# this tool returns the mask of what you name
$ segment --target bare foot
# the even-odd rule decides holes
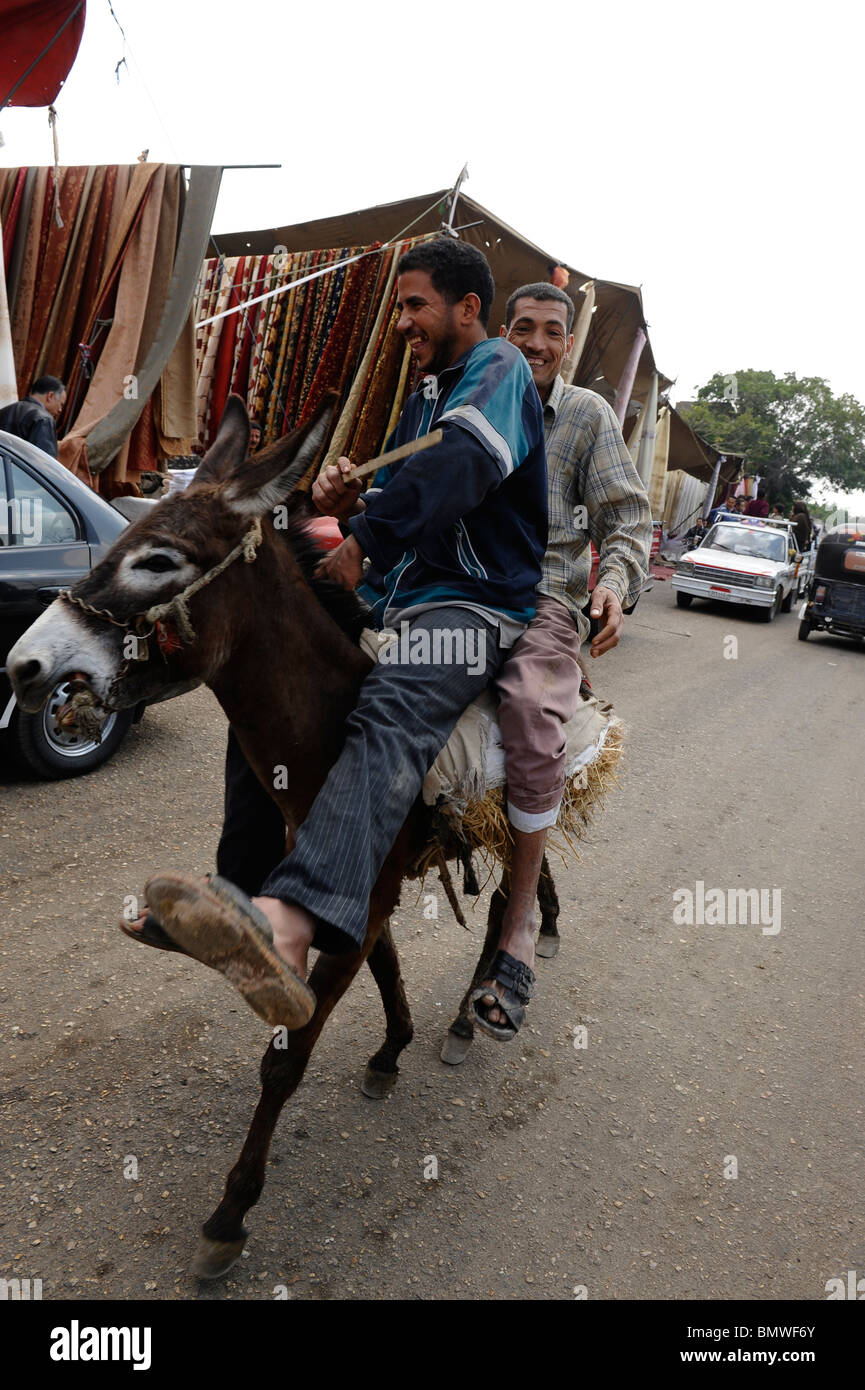
[[[251,900],[267,918],[273,930],[275,951],[305,980],[307,976],[307,955],[313,939],[315,928],[315,919],[304,909],[295,904],[287,904],[278,899],[267,897],[255,897]]]
[[[512,894],[505,912],[497,949],[504,951],[534,970],[535,960],[534,939],[537,929],[534,897],[523,902]],[[480,984],[489,985],[489,989],[480,1002],[488,1007],[488,1017],[490,1022],[497,1025],[505,1025],[508,1021],[506,1015],[494,1005],[496,998],[500,998],[504,988],[491,979],[484,979]]]

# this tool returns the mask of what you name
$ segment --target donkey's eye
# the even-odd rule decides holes
[[[169,556],[162,554],[153,554],[135,562],[133,568],[146,570],[157,573],[163,573],[177,568],[176,562]]]

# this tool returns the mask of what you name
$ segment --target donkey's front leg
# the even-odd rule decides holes
[[[309,981],[318,1001],[315,1012],[305,1028],[287,1033],[278,1032],[269,1045],[261,1064],[262,1091],[246,1140],[238,1160],[228,1177],[222,1201],[204,1225],[192,1271],[202,1279],[218,1278],[240,1258],[248,1233],[242,1222],[246,1212],[257,1202],[264,1187],[266,1162],[272,1136],[283,1105],[300,1083],[312,1050],[330,1013],[359,970],[367,954],[366,950],[339,956],[320,955]]]

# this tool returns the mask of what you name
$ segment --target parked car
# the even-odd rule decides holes
[[[804,601],[800,610],[799,640],[807,640],[812,631],[823,631],[855,639],[865,638],[865,522],[844,523],[824,531],[816,554],[815,571],[809,582]]]
[[[127,517],[155,504],[139,498],[121,499],[111,506],[63,466],[28,442],[0,430],[0,760],[12,756],[43,778],[54,779],[90,772],[113,755],[133,722],[140,720],[145,706],[106,715],[100,743],[74,729],[58,726],[56,715],[71,696],[66,682],[59,684],[40,713],[30,715],[18,708],[4,665],[14,643],[64,587],[70,587],[100,561],[128,522]]]
[[[712,526],[698,547],[684,554],[677,563],[671,582],[678,606],[689,607],[695,597],[757,607],[763,620],[772,621],[780,611],[788,612],[806,582],[811,558],[797,551],[791,523],[744,517],[734,519],[723,517]]]

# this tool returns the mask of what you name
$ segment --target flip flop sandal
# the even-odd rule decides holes
[[[535,976],[530,967],[500,949],[494,958],[487,977],[504,988],[501,997],[488,985],[481,986],[473,991],[470,998],[475,1023],[484,1032],[498,1041],[506,1041],[516,1036],[525,1018],[526,1007],[532,995]],[[497,1008],[509,1019],[507,1024],[490,1022],[489,1014],[493,1008]],[[485,1003],[485,996],[494,997],[494,1003]]]
[[[215,874],[205,883],[189,875],[165,874],[151,878],[145,886],[146,899],[170,939],[189,955],[223,974],[238,990],[255,1013],[271,1025],[281,1025],[292,1031],[304,1027],[316,1009],[316,996],[309,986],[274,950],[272,929],[266,917],[235,884]]]

